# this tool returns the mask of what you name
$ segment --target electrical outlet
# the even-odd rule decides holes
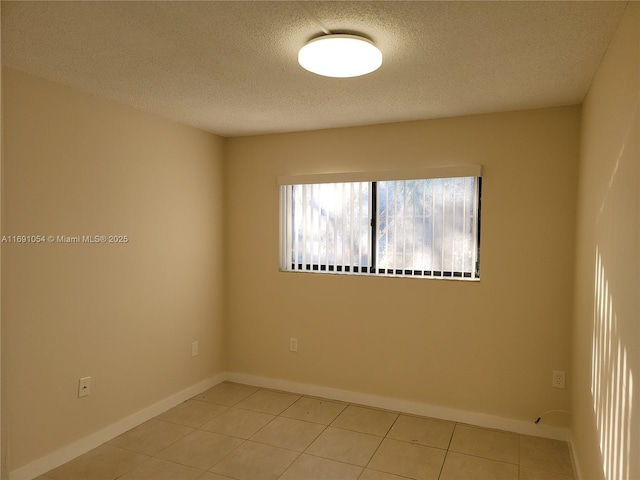
[[[296,338],[290,338],[290,351],[293,352],[297,352],[298,350],[298,339]]]
[[[199,343],[196,341],[195,341],[191,343],[191,354],[193,358],[199,354]]]
[[[552,386],[556,388],[565,388],[565,372],[563,371],[553,371],[553,381]]]
[[[89,395],[90,393],[90,385],[91,377],[84,377],[79,379],[79,382],[78,397],[84,397]]]

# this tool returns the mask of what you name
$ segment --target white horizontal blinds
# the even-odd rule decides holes
[[[377,263],[378,273],[443,277],[476,278],[477,242],[477,210],[478,204],[477,177],[462,177],[378,182],[378,256]]]
[[[293,175],[277,177],[278,185],[294,185],[309,184],[332,183],[352,183],[382,181],[401,180],[424,179],[443,178],[466,177],[480,177],[482,174],[482,165],[458,165],[456,166],[435,167],[427,168],[407,169],[395,171],[377,171],[336,173],[303,175]]]
[[[370,261],[369,204],[370,185],[366,183],[352,183],[326,184],[313,184],[291,185],[283,187],[286,197],[291,199],[288,206],[289,212],[283,216],[291,222],[285,251],[290,261],[283,265],[283,269],[290,270],[344,272],[360,273],[367,270]]]
[[[361,177],[361,173],[280,178],[281,190],[281,269],[288,270],[348,273],[379,273],[389,275],[465,278],[478,278],[480,177],[481,166],[429,169],[432,176],[428,178],[392,178],[398,175],[393,172],[382,175],[393,179],[356,182],[325,182],[324,180],[346,176],[350,178]],[[294,184],[282,183],[296,178],[302,182]],[[457,175],[471,172],[479,175]],[[318,182],[307,182],[314,177]],[[452,175],[444,178],[443,173]]]

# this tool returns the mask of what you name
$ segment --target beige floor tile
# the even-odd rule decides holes
[[[520,466],[520,480],[574,480],[574,476],[570,475],[553,472],[546,471]]]
[[[228,409],[228,407],[202,401],[194,400],[188,400],[160,415],[156,417],[156,419],[181,425],[198,428],[208,422]]]
[[[419,480],[437,480],[441,470],[445,457],[446,451],[426,446],[408,443],[390,439],[385,439],[367,467],[371,469],[402,476],[413,478]]]
[[[46,473],[45,476],[57,480],[114,480],[150,457],[138,453],[107,445],[102,445],[61,466]]]
[[[230,453],[241,445],[244,441],[240,439],[209,432],[196,430],[156,455],[156,457],[166,460],[206,470],[218,462],[226,455]]]
[[[43,480],[262,480],[281,478],[285,480],[340,479],[377,480],[436,480],[440,474],[440,480],[575,480],[569,448],[567,443],[387,411],[320,398],[310,397],[226,382],[212,388],[97,448],[37,478]]]
[[[230,382],[223,382],[192,398],[195,400],[205,401],[221,405],[232,406],[238,403],[247,397],[259,390],[259,388]]]
[[[280,480],[357,480],[363,469],[360,467],[318,457],[307,455],[301,455],[285,472],[279,479]]]
[[[271,414],[278,415],[284,411],[300,398],[301,396],[292,394],[267,390],[259,390],[236,405],[239,408]]]
[[[247,439],[275,418],[274,416],[262,413],[234,408],[231,408],[201,427],[204,430],[240,438]]]
[[[449,452],[446,457],[440,478],[440,480],[519,480],[518,466],[513,464],[495,461],[479,457],[474,457],[453,452]]]
[[[383,438],[367,434],[329,427],[327,428],[311,445],[306,451],[306,453],[317,456],[364,467],[371,458]]]
[[[323,399],[307,397],[302,397],[281,414],[282,416],[321,424],[328,425],[347,407],[346,403],[335,402]]]
[[[155,458],[150,459],[139,465],[118,479],[120,480],[194,480],[201,476],[203,472],[202,470],[170,462]]]
[[[520,437],[520,466],[570,475],[573,475],[572,462],[568,444],[565,442],[524,435]]]
[[[216,474],[212,472],[206,472],[201,476],[196,479],[197,480],[236,480],[231,477],[228,477]]]
[[[384,472],[377,471],[369,469],[365,469],[361,475],[358,480],[407,480],[408,477],[403,477]]]
[[[455,427],[455,423],[420,417],[416,417],[404,415],[400,415],[392,427],[387,435],[388,438],[444,449],[448,448]]]
[[[147,455],[154,455],[188,434],[194,430],[192,428],[152,419],[109,441],[108,444]]]
[[[519,440],[518,435],[510,433],[458,424],[456,425],[449,449],[451,451],[514,464],[518,464],[519,455],[518,450]]]
[[[385,436],[398,416],[398,414],[390,412],[363,407],[350,405],[332,422],[331,426],[379,436]]]
[[[302,452],[318,437],[325,427],[321,425],[299,420],[280,417],[276,418],[250,438],[256,442]]]
[[[298,456],[296,452],[248,441],[214,466],[210,471],[241,480],[275,480],[289,467]]]

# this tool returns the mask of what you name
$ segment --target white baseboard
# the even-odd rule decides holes
[[[583,478],[581,471],[580,465],[578,459],[578,457],[575,451],[574,442],[571,440],[569,443],[571,457],[573,465],[574,474],[576,480],[582,480]]]
[[[171,408],[220,383],[226,379],[226,374],[222,373],[211,377],[187,388],[106,427],[35,461],[17,469],[9,473],[9,480],[30,480],[79,456],[97,447],[123,433],[166,411]]]
[[[446,420],[494,429],[570,442],[570,430],[567,428],[550,426],[485,414],[437,406],[405,400],[362,393],[271,378],[238,373],[228,372],[226,379],[230,381],[295,393],[321,397],[352,403],[417,415]]]

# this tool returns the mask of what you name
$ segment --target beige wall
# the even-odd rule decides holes
[[[228,370],[372,394],[530,421],[547,409],[568,409],[571,373],[566,390],[551,388],[552,369],[569,371],[573,280],[573,263],[580,107],[559,108],[310,132],[229,139],[226,174],[227,190]],[[279,175],[410,168],[471,163],[484,165],[482,212],[482,261],[480,282],[288,273],[278,272],[278,191],[275,180]],[[556,425],[568,425],[566,415],[552,415],[544,420]],[[299,354],[289,353],[288,337],[299,338]]]
[[[5,69],[3,78],[4,150],[3,235],[129,235],[127,245],[56,244],[2,245],[2,321],[3,413],[8,429],[9,471],[14,470],[223,370],[223,183],[224,139],[14,71]],[[92,376],[92,394],[86,398],[77,399],[78,378]],[[191,358],[191,341],[200,341],[200,356]]]
[[[639,115],[640,93],[640,4],[630,2],[617,32],[596,75],[583,107],[577,240],[575,315],[573,346],[574,388],[572,398],[573,419],[572,424],[573,440],[584,479],[640,479],[640,329],[640,128]]]

